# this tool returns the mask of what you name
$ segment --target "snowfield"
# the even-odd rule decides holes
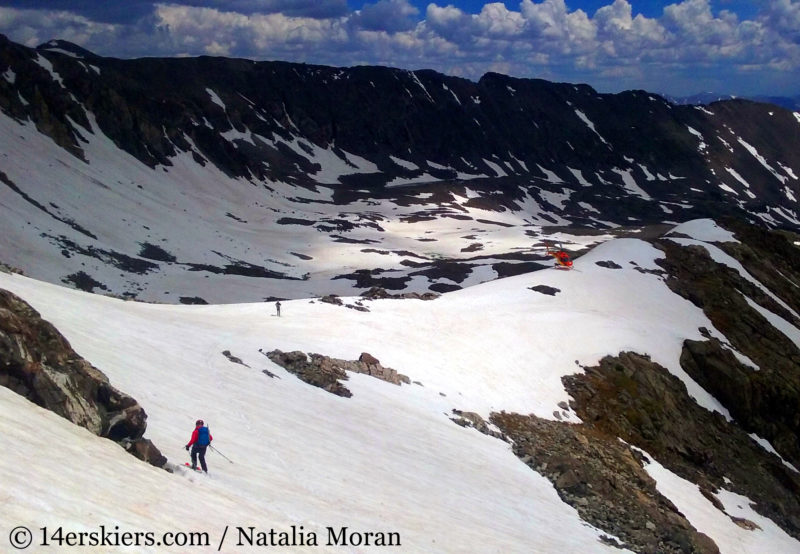
[[[24,298],[67,337],[75,350],[108,375],[113,385],[136,398],[149,414],[147,435],[177,467],[189,457],[183,449],[198,417],[210,424],[215,445],[232,463],[209,450],[209,477],[176,467],[173,475],[140,462],[117,447],[0,387],[0,437],[6,447],[0,461],[3,506],[0,529],[28,526],[40,542],[43,527],[75,532],[118,527],[120,532],[208,532],[208,547],[143,546],[137,552],[213,552],[225,533],[223,552],[256,551],[247,541],[247,532],[301,533],[306,546],[292,546],[291,552],[363,552],[385,548],[328,545],[328,528],[384,539],[399,537],[403,552],[619,552],[598,540],[605,533],[582,522],[574,509],[561,501],[549,481],[515,458],[508,444],[454,424],[448,417],[454,408],[482,414],[503,410],[552,418],[559,402],[568,398],[559,378],[625,349],[645,353],[680,377],[701,405],[728,415],[718,402],[684,374],[677,361],[684,338],[699,339],[700,325],[721,337],[698,308],[670,292],[659,276],[634,269],[655,269],[659,251],[639,239],[615,239],[575,261],[575,271],[546,270],[495,281],[447,294],[434,301],[404,300],[363,301],[368,313],[306,299],[284,302],[280,319],[271,303],[191,306],[140,304],[68,289],[0,272],[0,286]],[[650,468],[663,492],[726,552],[798,552],[800,543],[748,512],[762,529],[745,533],[697,493],[654,463]],[[417,383],[397,386],[357,373],[344,383],[354,396],[344,399],[303,383],[261,354],[276,349],[319,353],[349,360],[368,352]],[[691,237],[718,239],[711,222],[700,222]],[[538,284],[560,289],[553,297],[530,289]],[[250,367],[233,363],[221,353],[227,349]],[[623,268],[607,269],[594,262],[611,260]],[[747,504],[725,496],[723,503]]]
[[[212,304],[268,298],[305,298],[327,294],[354,295],[368,288],[338,277],[359,270],[384,269],[389,278],[402,278],[416,270],[400,262],[431,262],[441,259],[464,259],[520,252],[531,254],[544,225],[566,225],[571,222],[555,215],[530,194],[517,201],[519,209],[498,211],[470,206],[469,201],[480,196],[469,188],[446,203],[421,190],[406,191],[403,201],[368,197],[341,204],[334,203],[334,188],[323,183],[336,183],[339,172],[312,189],[279,182],[255,182],[228,176],[212,164],[199,165],[190,151],[181,152],[155,171],[117,147],[88,114],[92,133],[82,132],[86,163],[70,154],[27,122],[21,123],[0,112],[0,156],[4,181],[0,181],[0,235],[0,260],[37,279],[60,284],[80,270],[115,294],[129,293],[148,301],[178,303],[183,289]],[[472,270],[459,285],[467,287],[499,276],[485,260],[472,262]],[[455,284],[447,278],[415,276],[403,290],[425,293],[432,282]],[[576,250],[610,237],[563,236],[558,239]],[[352,165],[317,147],[312,162],[329,169],[334,157],[343,168],[353,169]],[[230,264],[256,270],[252,273],[222,273]],[[29,153],[34,150],[43,162],[31,164]],[[468,249],[480,244],[479,253]]]

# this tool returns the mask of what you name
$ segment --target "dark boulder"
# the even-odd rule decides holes
[[[57,414],[97,435],[115,441],[139,458],[161,468],[167,460],[150,441],[144,438],[147,415],[135,399],[113,387],[104,374],[76,353],[53,325],[41,318],[39,313],[23,300],[8,291],[0,290],[0,385],[5,386],[36,404]]]

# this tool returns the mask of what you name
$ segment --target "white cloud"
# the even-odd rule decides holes
[[[475,79],[490,69],[518,76],[589,82],[601,89],[643,88],[669,92],[673,83],[689,85],[702,73],[704,87],[729,87],[738,80],[745,85],[793,82],[789,77],[800,69],[800,0],[775,0],[763,3],[760,13],[746,20],[727,10],[715,11],[709,0],[681,0],[665,7],[660,17],[647,17],[635,12],[630,0],[611,0],[591,16],[581,10],[570,10],[565,0],[521,0],[517,11],[501,3],[486,3],[478,13],[469,13],[452,5],[429,4],[422,15],[408,0],[378,0],[355,12],[347,11],[345,0],[231,0],[206,0],[207,8],[176,3],[156,4],[154,14],[128,26],[99,23],[64,11],[0,9],[0,30],[14,40],[32,46],[53,38],[65,38],[103,55],[130,57],[143,55],[208,54],[341,65],[382,64],[416,69],[426,67]],[[746,90],[728,90],[742,95]]]
[[[120,31],[120,26],[104,23],[95,22],[85,17],[65,11],[18,9],[0,7],[0,32],[7,35],[11,39],[27,46],[34,47],[53,38],[61,38],[77,44],[85,44],[90,43],[98,37],[105,37],[114,36]]]
[[[420,11],[406,0],[380,0],[374,4],[365,4],[361,10],[352,16],[352,22],[356,27],[371,31],[401,32],[413,29],[416,25],[415,19]]]

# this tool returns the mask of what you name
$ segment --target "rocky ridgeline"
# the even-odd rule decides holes
[[[103,373],[77,354],[63,336],[32,307],[14,294],[0,289],[0,384],[23,396],[29,400],[100,436],[116,441],[136,457],[158,467],[163,467],[168,461],[151,442],[143,437],[146,427],[147,414],[136,400],[113,387]]]
[[[768,223],[797,228],[796,220],[784,210],[794,211],[798,185],[792,177],[800,166],[800,128],[791,110],[742,100],[719,101],[708,108],[675,105],[643,90],[602,95],[588,86],[487,73],[476,82],[427,70],[416,71],[366,66],[347,68],[214,57],[121,59],[100,57],[62,40],[33,49],[0,36],[0,71],[15,77],[0,80],[0,111],[20,122],[29,121],[61,147],[84,161],[85,136],[101,131],[120,148],[151,168],[171,166],[177,154],[187,152],[201,165],[212,164],[228,175],[255,181],[315,186],[319,167],[311,157],[284,145],[299,140],[344,159],[353,154],[373,163],[377,171],[340,175],[336,203],[344,203],[357,190],[383,191],[395,178],[432,181],[458,181],[461,172],[486,177],[484,185],[492,194],[476,202],[512,202],[533,185],[575,192],[562,209],[569,218],[591,223],[599,209],[599,220],[628,225],[631,212],[642,222],[661,223],[665,217],[659,201],[670,201],[670,221],[725,213],[758,214]],[[656,202],[645,199],[625,185],[625,178],[635,179]],[[747,148],[756,149],[765,158],[758,160]],[[245,140],[241,134],[272,139]],[[480,249],[476,242],[464,251]],[[397,155],[410,163],[397,164]],[[771,168],[783,166],[783,175]],[[735,193],[722,192],[721,184]]]
[[[800,319],[795,314],[800,313],[800,259],[797,248],[781,233],[764,231],[752,226],[729,221],[725,222],[742,242],[719,245],[730,255],[740,261],[748,272],[769,288],[771,295],[729,267],[715,262],[704,248],[696,246],[682,247],[669,240],[658,241],[657,246],[665,251],[665,258],[658,262],[669,273],[666,282],[671,289],[698,306],[732,346],[755,363],[759,370],[744,365],[719,344],[713,341],[698,344],[691,341],[685,343],[681,363],[686,372],[724,405],[742,428],[769,440],[781,455],[796,466],[800,466],[800,350],[794,342],[773,326],[752,304],[758,305],[800,328]]]
[[[308,355],[300,351],[285,352],[274,350],[265,355],[272,361],[307,383],[316,386],[339,396],[349,397],[353,394],[343,385],[338,380],[348,380],[347,371],[369,375],[396,385],[403,383],[409,384],[410,380],[407,376],[400,374],[394,369],[385,367],[373,356],[365,352],[361,354],[358,360],[352,361],[332,358],[319,354],[312,353]]]
[[[768,288],[771,295],[729,267],[714,261],[702,246],[681,246],[668,239],[652,239],[653,244],[664,252],[657,275],[675,292],[697,305],[727,339],[727,344],[711,337],[709,330],[699,329],[708,341],[685,340],[680,362],[683,369],[730,412],[732,420],[698,406],[682,381],[646,356],[630,352],[604,358],[596,367],[584,367],[584,373],[562,378],[572,399],[570,406],[584,423],[573,425],[515,414],[492,414],[491,421],[514,442],[514,451],[529,467],[551,479],[561,498],[577,509],[583,519],[621,539],[624,546],[638,552],[717,552],[717,546],[707,537],[696,532],[670,502],[659,495],[643,468],[648,462],[633,446],[641,448],[675,474],[698,484],[701,493],[722,513],[726,510],[715,494],[722,488],[749,497],[753,509],[774,522],[790,535],[800,540],[800,475],[777,456],[764,449],[749,435],[754,434],[769,440],[782,457],[795,467],[800,466],[800,352],[792,340],[772,326],[751,304],[757,304],[800,328],[800,261],[794,235],[768,231],[733,219],[723,223],[740,240],[717,245]],[[725,513],[739,527],[758,532],[756,523]],[[731,352],[731,347],[748,356],[759,368],[746,366]]]
[[[800,538],[800,475],[782,463],[780,459],[762,448],[734,421],[729,421],[717,412],[711,412],[699,406],[689,394],[683,382],[647,357],[633,353],[623,353],[618,356],[604,358],[598,366],[585,368],[585,373],[563,378],[565,386],[573,398],[573,408],[596,437],[619,438],[646,451],[671,471],[697,484],[708,498],[722,487],[750,498],[756,511],[772,520],[792,536]]]
[[[629,352],[604,358],[598,366],[583,368],[585,373],[562,378],[573,400],[569,404],[583,422],[577,425],[511,413],[492,413],[490,420],[513,445],[513,451],[528,467],[550,479],[562,500],[574,507],[584,520],[623,542],[608,537],[602,540],[640,553],[718,553],[717,544],[694,528],[670,501],[659,493],[644,467],[650,462],[638,447],[676,474],[697,484],[703,496],[741,528],[758,531],[756,523],[727,513],[715,493],[724,488],[751,498],[753,509],[772,520],[793,537],[800,538],[800,475],[758,444],[737,423],[702,408],[689,395],[682,381],[644,355]],[[456,423],[489,434],[479,415],[457,412]]]

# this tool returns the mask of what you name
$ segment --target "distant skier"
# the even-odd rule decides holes
[[[192,433],[190,441],[185,447],[187,451],[191,448],[191,455],[192,469],[197,469],[197,458],[199,457],[201,467],[203,471],[207,473],[207,467],[205,459],[205,453],[213,438],[210,433],[209,428],[205,426],[203,420],[196,420],[196,427]]]
[[[276,306],[277,316],[280,317],[281,315],[281,305],[280,301],[278,301],[276,302]]]

